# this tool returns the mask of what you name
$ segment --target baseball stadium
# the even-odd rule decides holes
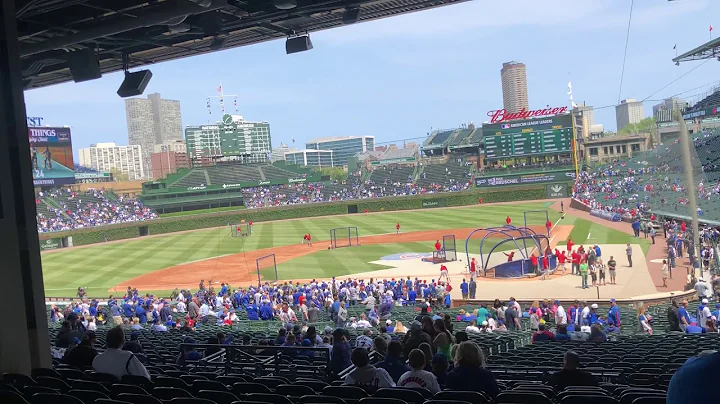
[[[0,143],[11,164],[1,178],[0,223],[13,253],[7,257],[9,299],[19,302],[21,312],[0,335],[0,397],[10,404],[345,404],[637,404],[712,402],[716,394],[697,390],[717,377],[720,305],[720,89],[715,86],[684,104],[656,111],[651,128],[620,134],[593,133],[586,108],[575,105],[569,84],[569,106],[491,110],[482,114],[489,122],[434,129],[408,141],[380,143],[371,135],[308,138],[304,149],[274,148],[270,122],[251,122],[224,109],[218,122],[185,127],[184,139],[146,159],[136,144],[132,150],[139,182],[126,172],[104,170],[74,161],[72,126],[36,126],[34,116],[21,125],[0,114],[0,124],[12,129],[10,146]],[[23,90],[68,81],[85,81],[102,72],[125,71],[119,95],[142,95],[150,75],[128,69],[206,52],[187,46],[206,41],[211,51],[285,37],[287,54],[311,50],[308,32],[456,3],[414,0],[341,2],[187,0],[140,2],[113,12],[92,2],[80,1],[94,15],[76,22],[82,28],[45,41],[43,33],[32,32],[29,15],[49,15],[75,5],[29,2],[16,13],[12,5],[3,5],[1,18],[21,31],[19,53],[0,54],[18,74],[0,81],[21,99]],[[715,59],[720,40],[713,40],[672,60],[676,63]],[[74,46],[97,39],[97,49],[113,46],[113,56],[89,64]],[[66,68],[48,71],[58,50],[69,54]],[[94,150],[80,153],[82,162],[104,158]],[[187,160],[187,166],[169,165],[171,154]],[[26,116],[25,108],[8,104],[15,116]],[[169,166],[150,168],[164,157]],[[277,13],[297,13],[284,22]]]

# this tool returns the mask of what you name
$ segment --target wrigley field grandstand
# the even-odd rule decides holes
[[[720,374],[720,84],[694,85],[684,82],[702,74],[701,66],[719,61],[720,39],[696,39],[660,59],[683,70],[670,78],[651,58],[636,51],[633,35],[651,39],[668,34],[655,28],[695,35],[684,21],[712,11],[710,3],[585,5],[568,2],[552,17],[535,3],[517,0],[517,11],[457,0],[304,1],[282,0],[14,1],[0,5],[0,128],[0,227],[6,300],[12,307],[0,332],[0,399],[9,404],[636,404],[718,402],[714,383]],[[556,76],[557,59],[530,49],[519,52],[527,64],[500,60],[510,54],[486,43],[481,55],[450,56],[491,31],[514,44],[513,29],[542,41],[565,16],[563,7],[584,21],[602,21],[602,27],[568,25],[591,38],[582,44],[567,40],[579,53],[563,64],[577,79]],[[111,77],[119,79],[128,143],[113,141],[118,100],[92,86]],[[588,66],[587,43],[605,60],[619,59],[620,79]],[[285,38],[282,63],[262,53]],[[487,64],[502,68],[495,87],[485,82]],[[597,102],[618,95],[617,103],[593,108],[577,94]],[[153,85],[176,99],[145,91],[153,76]],[[630,92],[651,93],[643,99],[621,98]],[[220,85],[205,96],[208,80],[208,75]],[[35,116],[35,109],[53,107],[46,117]],[[649,117],[642,103],[656,102]],[[102,109],[104,128],[95,125]]]

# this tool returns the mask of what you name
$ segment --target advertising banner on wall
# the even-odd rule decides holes
[[[73,158],[70,128],[36,127],[29,127],[28,131],[33,174],[34,186],[55,186],[75,183],[74,163]]]
[[[568,196],[568,191],[566,183],[558,183],[556,184],[550,184],[546,185],[547,197],[550,198],[564,198]]]
[[[558,171],[554,172],[543,172],[496,176],[483,176],[476,179],[476,185],[479,187],[495,187],[513,185],[533,184],[549,182],[564,182],[573,181],[575,178],[575,173],[572,171]]]
[[[444,198],[437,198],[435,199],[423,199],[422,202],[422,207],[423,209],[428,208],[433,208],[446,207],[447,205],[447,200]]]
[[[46,240],[40,241],[40,245],[41,251],[53,250],[62,248],[61,239],[59,238],[51,238]]]

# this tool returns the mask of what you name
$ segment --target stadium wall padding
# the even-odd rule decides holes
[[[347,214],[347,206],[357,204],[360,213],[367,209],[371,212],[393,211],[422,209],[422,203],[433,199],[442,200],[447,207],[476,205],[479,197],[484,203],[518,201],[523,200],[539,200],[546,199],[545,185],[512,187],[489,191],[474,190],[460,193],[446,193],[353,200],[339,202],[286,206],[256,209],[244,209],[240,211],[231,211],[155,219],[151,221],[128,223],[62,232],[39,234],[40,240],[63,237],[72,237],[74,247],[78,246],[104,242],[106,237],[111,241],[140,237],[140,227],[147,226],[150,235],[163,234],[225,226],[245,220],[256,222],[309,217],[327,216]]]

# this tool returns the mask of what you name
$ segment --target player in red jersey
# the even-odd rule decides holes
[[[307,234],[307,242],[309,247],[312,247],[311,235],[309,234]]]
[[[507,215],[506,220],[506,224],[509,225],[510,225],[512,221],[509,215],[508,217]]]
[[[441,243],[438,241],[440,240],[436,240],[436,244],[435,242],[434,247],[435,247],[436,251],[440,251],[442,247]]]
[[[399,234],[400,232],[400,225],[399,221],[396,225],[396,234]]]
[[[449,278],[448,271],[447,267],[443,264],[441,264],[440,271],[441,273],[439,279],[438,277],[438,282],[440,282],[443,278],[444,277],[445,278],[447,282],[449,282]]]
[[[552,222],[548,219],[545,225],[547,230],[548,234],[550,234],[552,227]]]
[[[472,258],[470,264],[470,276],[471,280],[475,278],[476,270],[476,262],[475,258]]]

